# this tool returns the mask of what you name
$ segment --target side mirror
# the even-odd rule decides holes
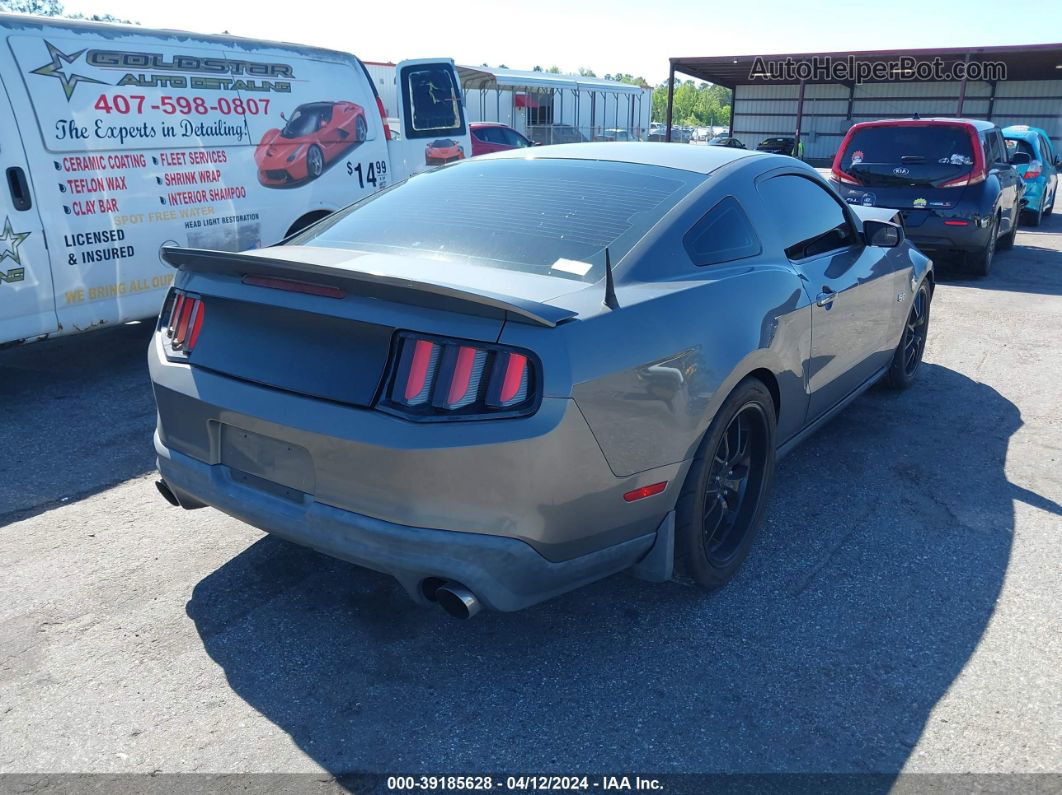
[[[1021,165],[1027,165],[1032,162],[1032,157],[1027,153],[1018,151],[1010,155],[1008,162],[1012,165],[1018,166]]]
[[[1062,168],[1062,155],[1057,155],[1054,161],[1054,165],[1059,168]]]
[[[280,115],[281,120],[288,121],[284,112],[281,112]]]
[[[884,248],[892,248],[898,246],[904,239],[903,228],[896,224],[884,221],[872,220],[864,220],[863,225],[863,232],[867,245]]]

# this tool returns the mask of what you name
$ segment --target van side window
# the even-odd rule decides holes
[[[695,265],[702,266],[728,262],[757,255],[762,249],[760,242],[747,216],[738,201],[732,197],[726,197],[719,202],[700,219],[686,234],[683,241],[688,254]]]
[[[774,219],[787,257],[796,260],[819,255],[853,245],[857,238],[844,208],[832,194],[811,179],[796,175],[782,175],[767,180],[758,187],[769,212]]]
[[[406,137],[412,139],[465,134],[465,126],[461,104],[461,94],[454,75],[448,65],[438,64],[421,64],[404,68],[401,75],[402,95],[406,120]]]

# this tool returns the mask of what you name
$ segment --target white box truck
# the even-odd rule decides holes
[[[399,135],[385,128],[381,103],[362,63],[352,54],[292,44],[17,15],[0,15],[0,218],[0,346],[156,316],[174,272],[159,258],[162,246],[240,250],[272,244],[332,212],[427,167],[469,156],[471,148],[458,79],[452,59],[407,60],[397,65]]]

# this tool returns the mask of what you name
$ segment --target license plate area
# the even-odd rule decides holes
[[[297,445],[230,425],[221,423],[220,428],[220,463],[230,468],[236,481],[272,492],[277,490],[265,487],[266,483],[304,494],[315,494],[315,472],[312,458],[308,450]],[[296,499],[300,496],[281,491],[280,496]]]

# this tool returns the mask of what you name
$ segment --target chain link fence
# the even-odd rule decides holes
[[[548,125],[527,125],[526,134],[533,142],[543,145],[589,142],[628,141],[646,141],[650,139],[649,130],[637,127],[622,127],[608,128],[599,126],[595,127],[580,127],[562,124],[552,124]]]

